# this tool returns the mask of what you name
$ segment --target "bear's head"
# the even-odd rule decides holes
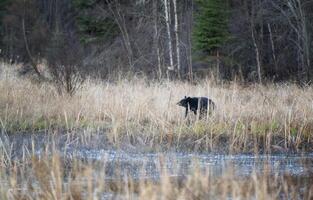
[[[185,95],[185,98],[181,100],[176,104],[183,107],[188,107],[188,103],[190,99],[190,97],[186,97]]]

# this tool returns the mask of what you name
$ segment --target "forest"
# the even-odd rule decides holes
[[[237,80],[244,82],[275,82],[290,81],[302,84],[310,84],[312,77],[312,60],[313,2],[309,0],[286,0],[282,1],[262,0],[227,0],[223,1],[201,0],[184,0],[178,1],[162,0],[50,0],[1,0],[0,7],[0,40],[1,57],[4,61],[14,63],[23,63],[40,76],[42,75],[38,64],[45,63],[55,80],[61,80],[65,77],[94,77],[108,79],[118,73],[129,74],[143,74],[154,79],[178,79],[192,81],[196,78],[213,77],[218,80],[232,81]]]

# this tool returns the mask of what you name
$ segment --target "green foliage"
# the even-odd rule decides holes
[[[1,19],[2,21],[2,17],[6,14],[7,6],[9,5],[10,1],[11,0],[0,0],[0,21]],[[1,21],[0,22],[1,24]]]
[[[51,37],[51,40],[46,50],[47,60],[49,64],[53,66],[64,65],[68,65],[71,63],[63,63],[67,60],[63,59],[59,59],[62,55],[66,55],[67,50],[66,48],[67,46],[65,42],[65,37],[63,33],[59,32],[54,32]]]
[[[6,7],[8,4],[10,0],[0,0],[0,17],[3,13],[4,11],[5,13]]]
[[[73,0],[73,4],[76,8],[81,9],[85,9],[90,8],[95,4],[96,0]]]
[[[195,15],[195,24],[193,36],[194,40],[195,48],[202,51],[209,53],[218,49],[228,40],[229,36],[227,25],[228,23],[228,4],[226,0],[196,0],[198,10]]]
[[[0,35],[2,38],[3,30],[3,24],[2,26],[3,15],[4,17],[7,11],[7,6],[9,5],[10,1],[11,0],[0,0]]]
[[[118,28],[116,24],[113,19],[109,16],[103,17],[94,13],[95,9],[98,4],[95,0],[73,0],[73,3],[75,7],[78,11],[80,11],[78,16],[77,17],[77,23],[80,34],[80,41],[85,44],[88,43],[96,41],[100,39],[105,40],[109,40],[113,38],[118,32]]]
[[[81,38],[80,38],[82,43],[87,43],[95,40],[101,38],[109,39],[113,37],[117,32],[117,27],[115,23],[110,19],[106,18],[107,19],[97,19],[93,17],[89,16],[82,16],[78,17],[78,24],[79,30],[81,34]]]

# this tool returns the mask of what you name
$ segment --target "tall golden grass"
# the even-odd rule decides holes
[[[217,85],[207,80],[203,80],[196,84],[191,84],[184,82],[168,82],[148,81],[144,78],[120,79],[113,82],[88,79],[73,96],[59,94],[52,83],[37,83],[28,78],[17,77],[15,67],[2,63],[0,79],[0,121],[1,129],[9,133],[15,132],[59,129],[70,130],[87,128],[90,130],[103,131],[113,143],[118,143],[127,138],[135,143],[142,143],[153,147],[159,145],[170,147],[205,150],[213,150],[222,146],[228,151],[257,151],[261,149],[267,151],[308,150],[312,149],[313,123],[313,87],[301,88],[293,84],[282,84],[254,85],[244,86],[236,83],[221,85]],[[191,112],[188,120],[184,119],[184,109],[175,104],[185,96],[207,96],[215,102],[217,107],[213,114],[204,120],[198,121]]]
[[[0,69],[0,186],[0,199],[65,199],[115,199],[309,199],[313,198],[312,176],[304,177],[282,176],[268,173],[260,174],[253,173],[245,177],[237,177],[229,168],[229,173],[218,177],[196,168],[186,177],[173,178],[163,170],[158,181],[127,178],[111,180],[106,177],[104,167],[106,163],[87,162],[76,159],[66,159],[55,149],[46,148],[47,154],[43,152],[38,156],[34,149],[23,149],[23,155],[17,159],[12,159],[12,144],[2,140],[2,133],[30,132],[34,133],[43,131],[54,132],[60,131],[69,132],[79,132],[87,129],[86,137],[94,132],[106,135],[112,143],[118,145],[127,142],[146,146],[152,149],[169,148],[188,150],[206,150],[211,151],[223,149],[231,152],[272,151],[302,150],[309,151],[312,143],[313,120],[312,115],[312,87],[300,88],[292,84],[251,85],[246,87],[236,83],[223,85],[217,85],[207,79],[193,85],[181,82],[151,82],[143,78],[121,79],[111,82],[96,80],[87,80],[82,87],[72,96],[59,94],[52,83],[35,81],[30,78],[16,76],[16,67],[2,63]],[[186,95],[191,96],[207,96],[213,99],[218,107],[212,115],[203,120],[198,120],[191,114],[188,119],[184,119],[184,111],[175,103]]]

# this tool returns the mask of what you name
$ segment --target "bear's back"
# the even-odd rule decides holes
[[[207,109],[208,103],[208,98],[206,97],[192,97],[194,98],[190,98],[189,105],[191,110],[193,110],[193,111],[198,109],[198,105],[200,105],[200,109]]]

